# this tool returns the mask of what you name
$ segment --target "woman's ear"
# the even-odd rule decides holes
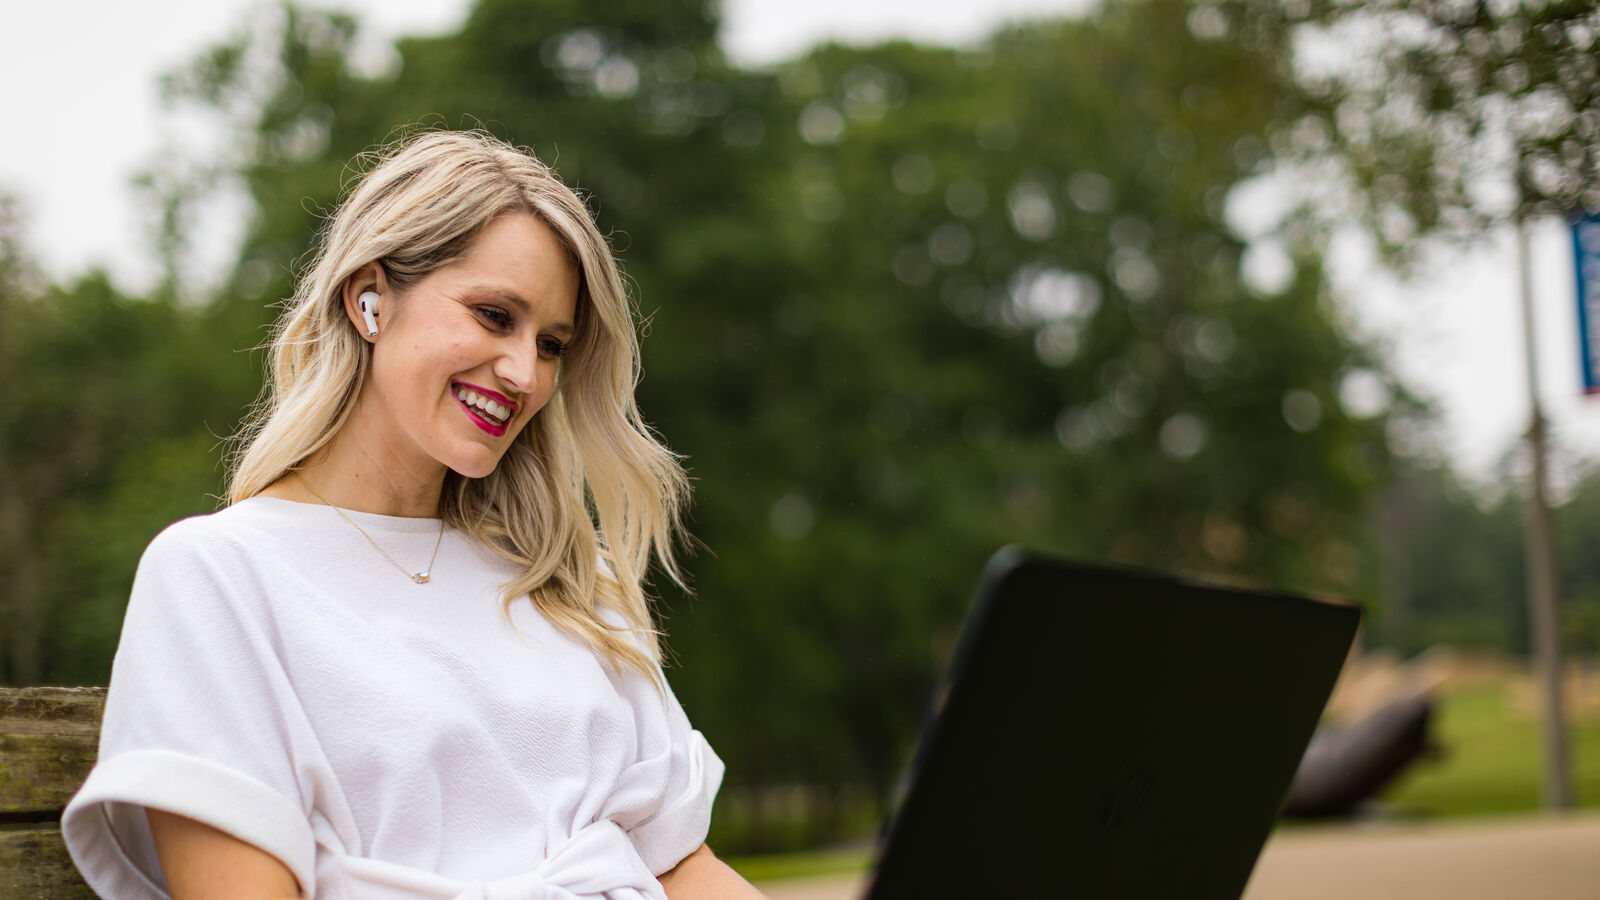
[[[370,262],[360,267],[346,279],[341,289],[341,298],[346,316],[362,337],[369,342],[375,342],[381,325],[381,310],[390,294],[382,267],[376,262]]]

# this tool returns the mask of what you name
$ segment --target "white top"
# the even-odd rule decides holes
[[[514,568],[455,530],[446,531],[428,585],[413,584],[330,507],[257,497],[168,527],[146,550],[136,576],[112,675],[97,765],[64,814],[62,831],[75,861],[96,893],[117,900],[167,897],[143,807],[159,808],[212,825],[272,854],[292,871],[306,896],[324,900],[564,900],[575,897],[664,900],[656,878],[703,843],[723,766],[670,693],[636,673],[621,677],[523,602],[512,603],[509,624],[500,598]],[[440,521],[350,513],[401,564],[424,566],[434,548]]]

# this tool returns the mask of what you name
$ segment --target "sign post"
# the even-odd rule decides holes
[[[1526,435],[1530,461],[1524,528],[1531,643],[1538,680],[1542,683],[1544,771],[1542,792],[1546,808],[1569,809],[1576,807],[1564,715],[1557,563],[1547,486],[1548,426],[1540,399],[1528,229],[1525,213],[1520,204],[1514,222],[1520,301],[1522,307],[1531,421]]]

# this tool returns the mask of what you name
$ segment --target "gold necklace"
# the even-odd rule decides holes
[[[412,573],[396,560],[364,529],[352,518],[313,488],[301,473],[295,472],[296,476],[307,489],[320,500],[331,508],[360,532],[380,554],[417,584],[425,584],[431,580],[431,570],[440,548],[444,531],[444,523],[441,516],[439,535],[427,569]]]

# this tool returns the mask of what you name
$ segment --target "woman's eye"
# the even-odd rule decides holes
[[[539,339],[538,345],[541,353],[551,357],[560,357],[565,349],[565,345],[559,340],[554,338],[546,337]]]
[[[501,331],[509,330],[513,323],[513,317],[504,310],[494,307],[478,307],[478,313],[491,327]]]

